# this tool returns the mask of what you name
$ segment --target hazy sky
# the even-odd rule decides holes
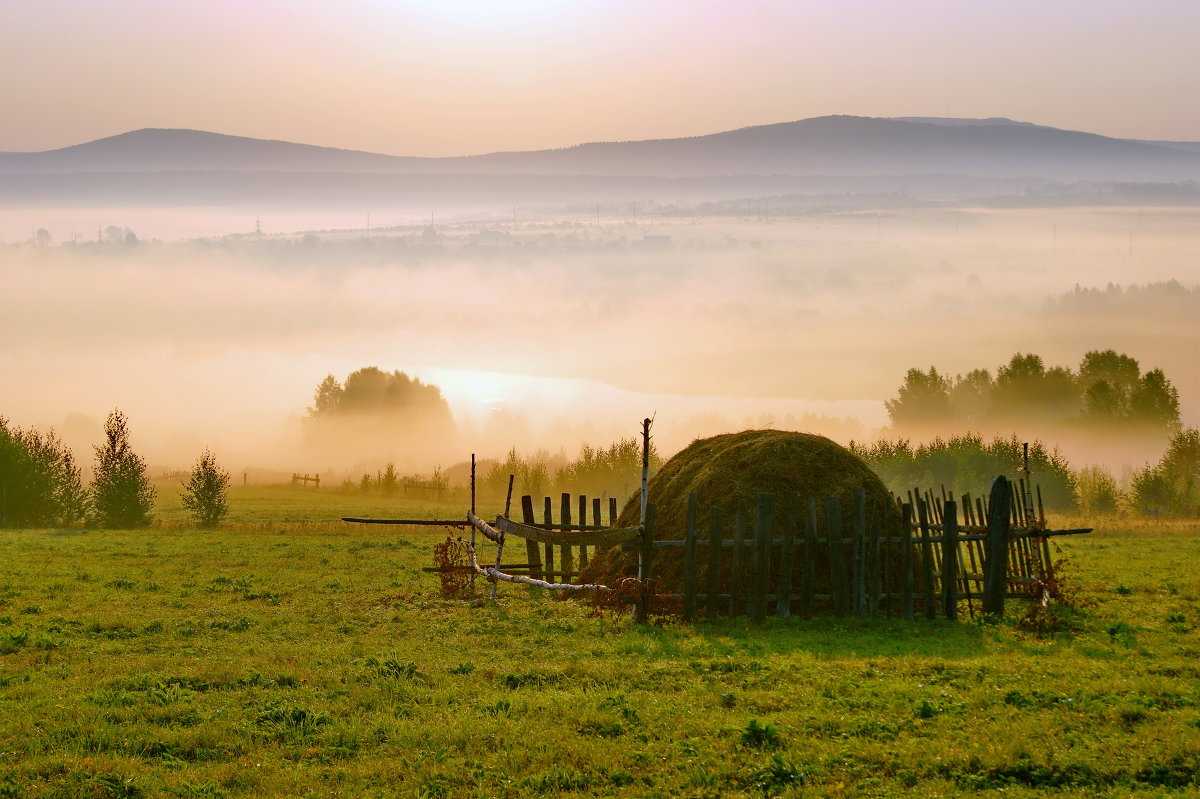
[[[442,155],[569,145],[583,141],[679,136],[828,114],[999,116],[1125,137],[1200,140],[1200,60],[1194,34],[1200,29],[1200,4],[1192,0],[1008,0],[1001,2],[858,0],[402,0],[108,0],[6,1],[0,33],[0,150],[44,150],[143,127],[191,128],[399,154]]]

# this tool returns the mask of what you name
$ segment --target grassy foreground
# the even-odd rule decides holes
[[[251,488],[231,497],[236,519],[219,532],[185,529],[172,496],[163,496],[160,528],[137,531],[0,530],[0,797],[649,796],[664,797],[962,795],[1200,795],[1200,532],[1195,525],[1133,525],[1111,520],[1092,536],[1063,543],[1078,597],[1091,603],[1075,617],[1079,629],[1042,638],[1002,624],[815,619],[750,625],[743,619],[689,625],[670,619],[639,628],[628,617],[513,586],[501,586],[497,603],[443,600],[432,575],[421,573],[444,530],[351,527],[323,520],[347,513],[461,515],[462,509],[295,490]]]

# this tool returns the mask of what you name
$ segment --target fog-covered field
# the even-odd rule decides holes
[[[697,434],[766,424],[823,431],[840,440],[869,438],[888,422],[883,405],[913,366],[952,374],[1004,364],[1015,352],[1036,352],[1049,364],[1075,366],[1087,350],[1112,348],[1137,358],[1145,369],[1161,367],[1180,390],[1184,424],[1200,423],[1199,325],[1200,209],[1115,207],[994,210],[898,205],[878,210],[777,212],[749,203],[741,216],[669,213],[518,215],[516,220],[392,225],[397,219],[367,219],[266,216],[263,233],[188,238],[217,230],[254,230],[254,215],[193,210],[191,218],[129,208],[96,212],[99,230],[80,232],[82,212],[8,215],[1,257],[7,292],[0,323],[3,412],[14,424],[55,427],[86,461],[105,412],[117,406],[129,414],[137,445],[154,465],[185,465],[207,444],[229,464],[312,471],[390,458],[412,470],[517,448],[575,451],[581,441],[603,442],[634,433],[641,417],[657,413],[658,446],[673,452]],[[430,452],[384,437],[341,457],[306,450],[301,422],[318,381],[369,365],[403,371],[442,387],[460,431]],[[1165,282],[1181,285],[1130,293],[1106,288]],[[1136,463],[1157,453],[1129,453]]]

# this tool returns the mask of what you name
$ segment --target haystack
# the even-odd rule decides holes
[[[753,519],[753,504],[759,493],[775,493],[776,531],[781,528],[789,495],[798,494],[807,507],[807,499],[816,499],[823,515],[825,497],[839,497],[848,519],[856,491],[866,491],[868,510],[876,516],[895,513],[893,501],[883,483],[864,461],[836,443],[820,435],[772,430],[758,430],[726,434],[698,440],[666,462],[648,484],[649,502],[656,506],[655,538],[659,540],[683,539],[685,532],[688,494],[695,493],[699,496],[699,528],[702,539],[708,536],[710,511],[715,507],[722,507],[727,532],[739,508],[750,508],[749,517]],[[636,573],[636,554],[614,548],[598,554],[588,565],[590,579],[603,582]],[[660,550],[655,557],[654,576],[662,582],[663,590],[680,590],[682,550]],[[636,494],[625,504],[616,525],[635,526],[639,523],[639,498]]]

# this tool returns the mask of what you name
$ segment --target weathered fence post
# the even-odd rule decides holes
[[[808,512],[805,520],[803,569],[801,580],[801,592],[802,610],[805,615],[811,615],[815,609],[816,573],[817,529],[818,520],[817,511],[817,504],[815,498],[808,498],[807,507]]]
[[[537,542],[526,538],[526,549],[532,578],[539,580],[543,579],[542,574],[541,560]],[[528,495],[521,496],[522,522],[527,525],[532,525],[536,523],[535,519],[532,496]]]
[[[840,500],[836,497],[826,498],[826,533],[830,566],[830,582],[835,615],[846,615],[849,610],[847,575],[843,542],[843,530]]]
[[[714,617],[718,616],[720,581],[720,571],[722,543],[723,513],[722,508],[711,508],[710,513],[710,525],[707,572],[707,616]]]
[[[901,585],[900,606],[900,613],[903,618],[911,620],[914,616],[913,600],[914,596],[914,580],[912,550],[913,542],[913,506],[905,502],[902,507],[902,523],[900,539],[901,552],[900,563],[900,581]]]
[[[588,504],[586,495],[581,494],[578,498],[579,516],[578,524],[581,529],[581,535],[586,534],[582,529],[587,526],[587,512]],[[581,544],[579,548],[579,561],[578,561],[580,572],[584,569],[588,562],[588,549],[585,544]]]
[[[684,550],[684,616],[686,620],[694,620],[696,615],[697,571],[697,555],[696,551],[698,534],[698,495],[691,492],[688,496],[685,527]]]
[[[750,592],[749,615],[752,621],[760,621],[765,616],[765,599],[769,578],[770,553],[772,545],[774,494],[761,493],[757,495],[755,517],[755,525]]]
[[[926,500],[917,497],[917,508],[922,550],[922,574],[924,609],[926,617],[930,619],[936,618],[937,612],[935,600],[933,550],[930,532],[929,507]]]
[[[943,505],[942,566],[942,600],[944,616],[949,619],[957,619],[958,541],[958,530],[957,507],[955,501],[947,500]]]
[[[1003,616],[1007,577],[1006,570],[1008,554],[1010,529],[1008,504],[1012,501],[1011,486],[1005,477],[999,475],[993,484],[990,497],[990,512],[987,521],[986,558],[984,569],[983,612],[999,616]]]
[[[554,582],[555,573],[554,566],[554,550],[553,545],[549,543],[544,543],[546,581],[550,582]],[[551,497],[544,497],[543,520],[543,524],[548,528],[553,524],[552,503]]]
[[[560,569],[563,582],[571,582],[574,570],[574,558],[571,546],[563,543],[560,547]],[[571,495],[565,492],[561,494],[560,511],[560,524],[565,533],[569,534],[569,528],[572,524]]]
[[[867,613],[865,548],[866,528],[866,494],[864,490],[856,490],[854,497],[855,501],[852,520],[852,612],[859,617],[866,617]]]
[[[744,537],[747,518],[747,512],[745,506],[739,506],[735,516],[731,562],[729,616],[737,616],[742,583],[742,573],[744,546],[745,542]]]
[[[652,596],[650,585],[653,573],[654,541],[654,527],[655,505],[648,502],[645,506],[644,519],[641,540],[641,560],[639,572],[639,579],[641,583],[640,598],[636,611],[635,619],[639,622],[647,622],[649,613],[649,608]]]
[[[614,497],[609,497],[608,502],[609,524],[610,527],[617,527],[618,512],[617,499]]]
[[[794,558],[795,548],[794,543],[799,520],[799,496],[794,493],[789,493],[786,500],[787,504],[782,533],[782,544],[778,571],[776,613],[779,618],[787,618],[791,616]]]

